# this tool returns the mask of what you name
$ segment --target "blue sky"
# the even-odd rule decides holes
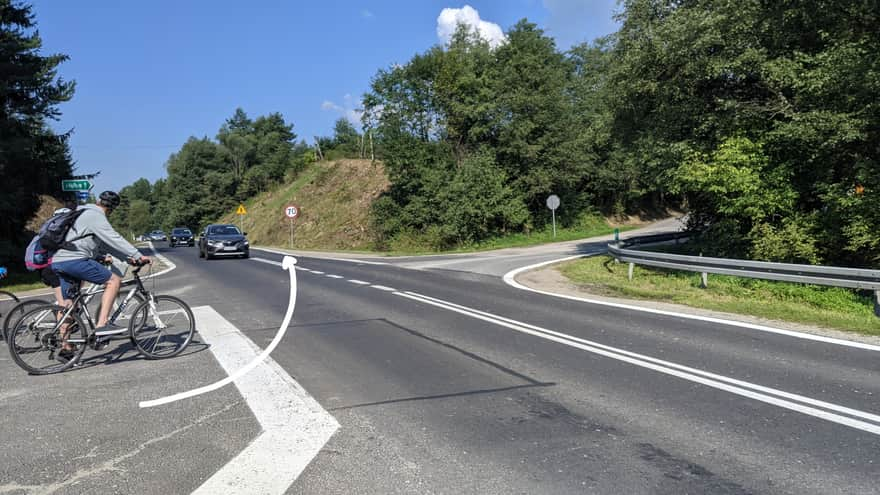
[[[220,0],[152,0],[148,2],[34,0],[32,4],[43,43],[43,53],[65,53],[71,58],[58,69],[61,77],[77,81],[75,98],[60,106],[63,116],[53,125],[58,131],[75,130],[70,142],[78,173],[102,172],[95,185],[97,190],[118,189],[142,176],[152,181],[165,176],[164,164],[189,136],[214,136],[224,120],[240,106],[252,117],[278,111],[294,126],[294,133],[312,143],[315,135],[330,135],[336,118],[352,115],[377,70],[406,60],[442,41],[438,36],[441,12],[450,8],[443,19],[478,18],[491,31],[493,23],[505,31],[522,17],[538,24],[563,48],[613,32],[617,27],[611,17],[617,6],[615,0],[510,0],[454,2],[446,1],[335,1],[308,2],[275,0],[234,1]]]

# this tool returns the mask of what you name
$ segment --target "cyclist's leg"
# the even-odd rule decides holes
[[[107,325],[110,313],[121,286],[121,278],[115,274],[111,274],[110,278],[106,281],[105,290],[102,296],[102,302],[99,314],[98,316],[97,327],[102,327]]]
[[[99,328],[106,325],[110,309],[119,289],[118,277],[114,288],[108,282],[112,280],[112,272],[95,260],[89,259],[81,259],[62,262],[53,265],[58,273],[62,275],[62,281],[64,275],[80,280],[86,281],[100,285],[108,284],[102,297],[102,308],[100,314],[96,323]]]
[[[79,285],[79,280],[65,274],[62,270],[64,263],[51,264],[51,269],[58,278],[61,301],[60,306],[64,307],[68,307],[72,304],[73,292]],[[62,351],[73,351],[73,346],[66,341],[70,328],[69,320],[63,322],[60,328],[59,334],[62,341]],[[59,297],[58,292],[55,297]],[[58,317],[63,316],[59,313]]]

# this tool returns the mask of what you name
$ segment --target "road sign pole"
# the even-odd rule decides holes
[[[557,237],[556,236],[556,229],[555,214],[555,210],[551,210],[552,212],[553,231],[553,238]]]
[[[293,247],[294,233],[294,223],[293,218],[289,218],[290,230],[290,237],[289,246],[292,250]]]

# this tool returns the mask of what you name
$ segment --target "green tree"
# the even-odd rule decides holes
[[[333,147],[335,149],[345,157],[354,158],[359,157],[360,135],[352,124],[345,118],[338,118],[334,124]]]
[[[0,96],[0,179],[5,191],[0,197],[0,215],[4,220],[0,225],[0,264],[7,258],[20,259],[19,250],[26,241],[24,228],[39,206],[38,194],[60,195],[59,187],[60,179],[70,176],[72,169],[66,134],[57,135],[48,128],[47,121],[59,117],[58,104],[71,99],[75,83],[62,80],[57,74],[57,68],[68,56],[58,54],[45,56],[40,53],[42,41],[35,29],[36,23],[31,7],[23,3],[10,0],[0,0]]]
[[[153,230],[153,226],[152,207],[148,201],[141,199],[134,199],[130,204],[127,219],[128,228],[137,235]]]

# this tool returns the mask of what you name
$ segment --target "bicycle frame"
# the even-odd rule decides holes
[[[88,307],[88,303],[93,299],[95,295],[103,293],[106,289],[106,285],[92,285],[83,293],[78,293],[72,302],[64,311],[62,315],[59,319],[59,326],[63,324],[75,310],[79,307],[82,315],[84,315],[88,328],[83,330],[84,338],[68,338],[66,342],[73,343],[85,343],[89,340],[91,336],[98,337],[120,334],[127,332],[128,328],[116,330],[110,330],[98,332],[93,331],[96,326]],[[139,277],[135,276],[134,280],[124,281],[121,286],[137,285],[136,290],[130,291],[126,297],[109,317],[108,322],[112,323],[116,321],[134,297],[136,293],[144,294],[148,294],[152,300],[152,295],[145,289]],[[34,321],[38,324],[45,316]],[[138,275],[136,270],[133,274]]]

